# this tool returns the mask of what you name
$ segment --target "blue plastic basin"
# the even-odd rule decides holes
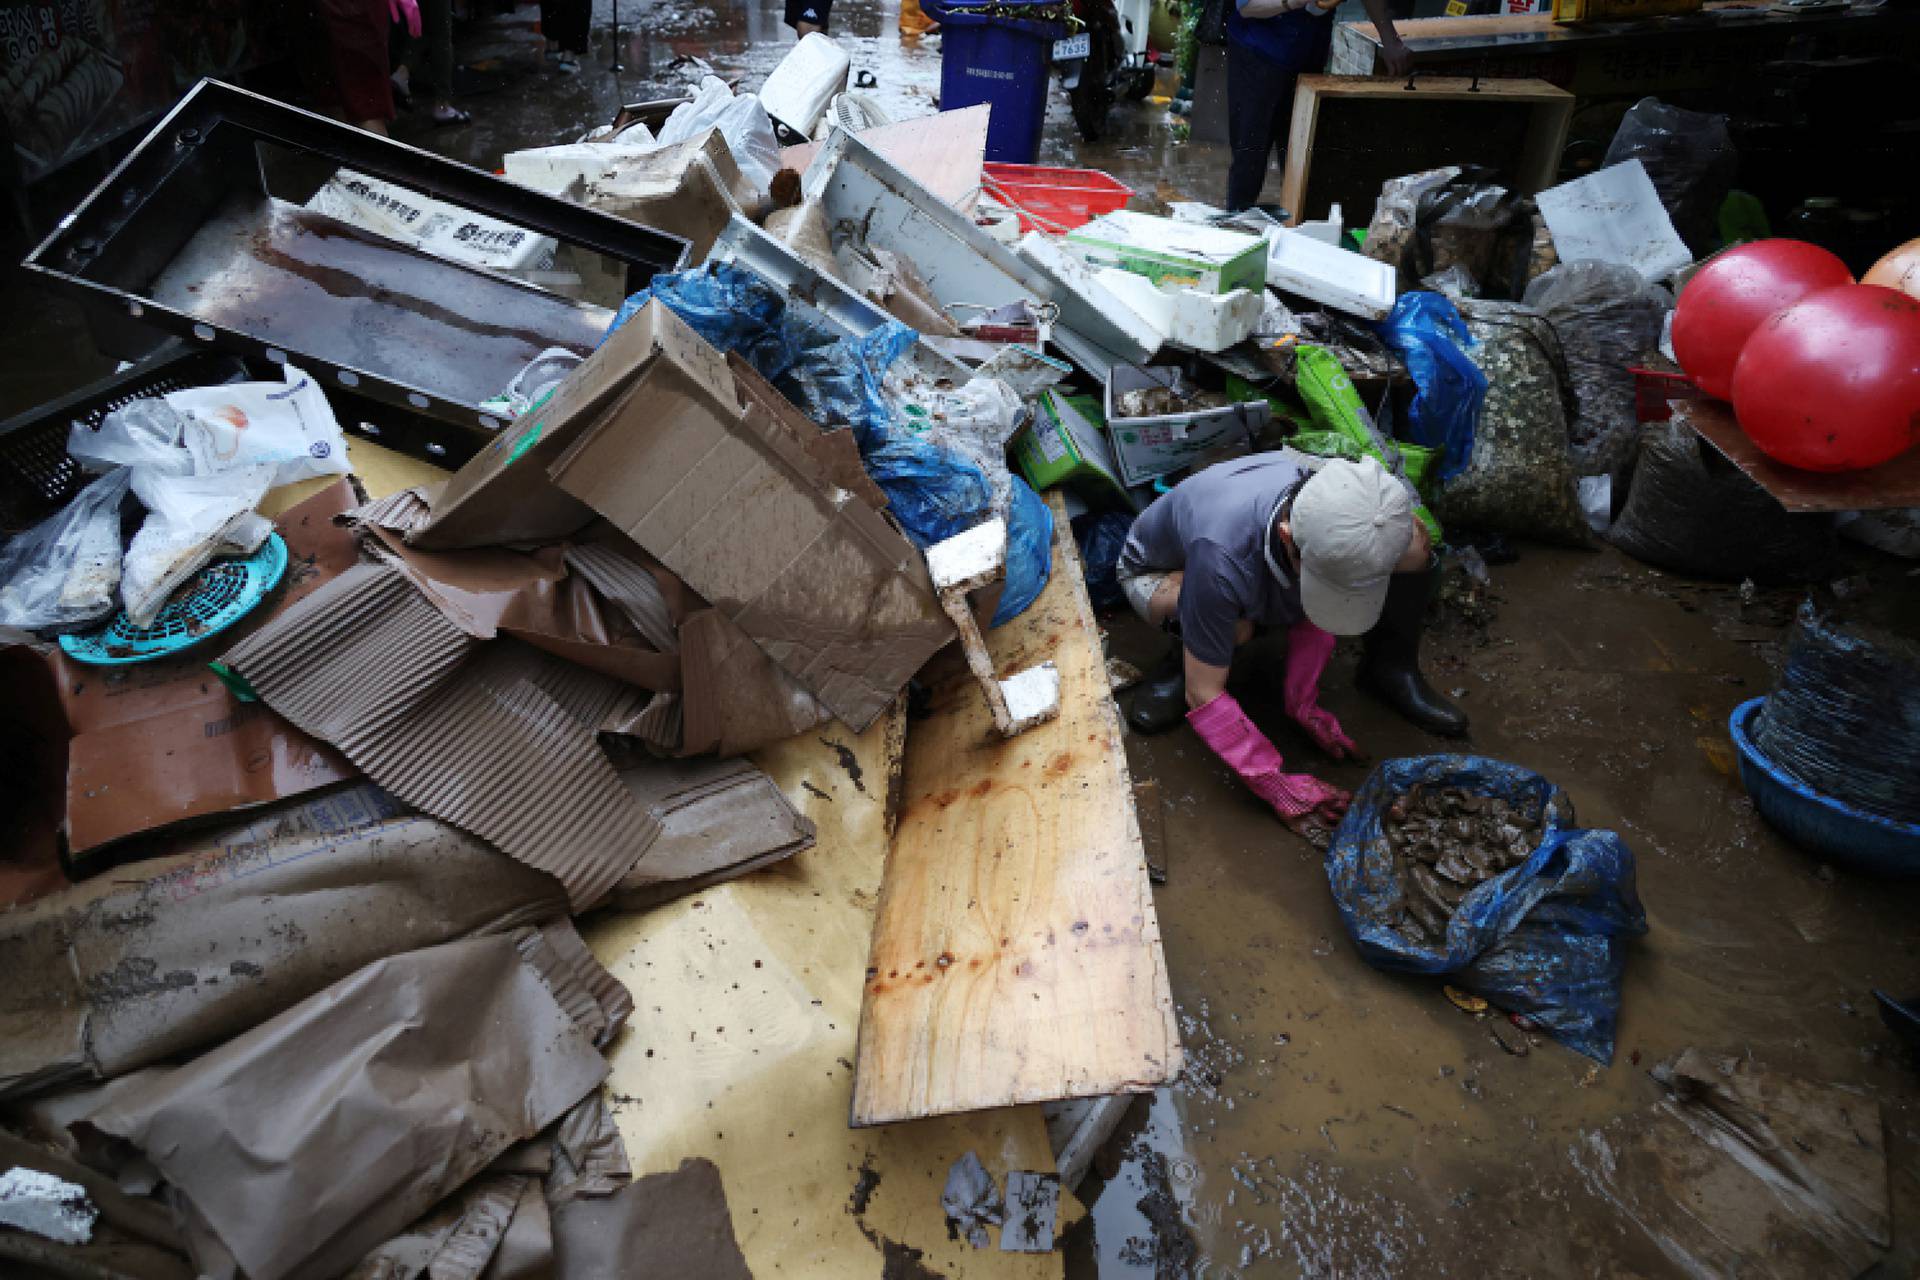
[[[1740,756],[1740,775],[1758,814],[1797,846],[1829,863],[1866,875],[1903,879],[1920,878],[1920,824],[1900,822],[1873,814],[1817,792],[1783,772],[1763,755],[1748,733],[1748,725],[1766,701],[1763,696],[1741,704],[1730,716],[1729,729]]]

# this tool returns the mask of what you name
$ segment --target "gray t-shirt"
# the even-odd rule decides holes
[[[1269,531],[1280,502],[1311,469],[1300,456],[1288,450],[1216,464],[1192,476],[1152,503],[1135,521],[1119,558],[1119,573],[1129,576],[1152,571],[1185,570],[1178,613],[1183,646],[1199,661],[1214,666],[1230,666],[1237,622],[1244,617],[1261,626],[1290,626],[1304,617],[1298,585],[1279,545],[1269,546]]]

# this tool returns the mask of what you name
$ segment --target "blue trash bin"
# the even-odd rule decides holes
[[[1059,14],[1065,7],[1065,0],[990,0],[990,4],[921,0],[924,13],[942,25],[941,109],[952,110],[984,103],[992,107],[984,157],[990,161],[1031,165],[1037,158],[1046,110],[1053,42],[1067,35],[1064,22],[1004,15],[1024,10]]]

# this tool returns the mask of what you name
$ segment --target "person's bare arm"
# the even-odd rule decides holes
[[[1276,16],[1292,10],[1305,7],[1306,0],[1247,0],[1237,7],[1242,17],[1250,19],[1262,19]]]
[[[1409,74],[1412,69],[1411,57],[1398,33],[1386,0],[1361,0],[1379,38],[1382,57],[1389,75],[1397,77]]]
[[[1417,520],[1414,524],[1414,532],[1407,549],[1393,567],[1396,573],[1418,572],[1426,569],[1432,557],[1431,539],[1424,525]]]

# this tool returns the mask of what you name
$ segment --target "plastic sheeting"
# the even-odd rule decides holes
[[[854,339],[787,309],[784,296],[760,276],[737,264],[717,261],[691,271],[656,276],[650,288],[627,299],[607,332],[611,333],[656,297],[709,343],[742,356],[817,425],[851,427],[867,471],[888,497],[890,510],[910,539],[923,549],[1003,513],[1009,526],[1006,583],[993,621],[996,627],[1021,613],[1040,593],[1050,569],[1052,517],[1046,506],[1023,480],[1008,476],[1005,512],[996,509],[996,487],[981,464],[997,465],[960,442],[939,439],[939,430],[897,412],[882,386],[888,370],[920,337],[895,320]]]
[[[1416,443],[1442,450],[1438,476],[1444,482],[1463,471],[1472,457],[1475,425],[1487,390],[1486,377],[1464,351],[1475,342],[1452,302],[1441,294],[1424,291],[1403,293],[1390,315],[1376,326],[1384,342],[1404,359],[1417,390],[1408,413],[1407,432]]]
[[[1633,855],[1617,833],[1575,827],[1571,799],[1545,778],[1519,766],[1483,757],[1448,754],[1386,761],[1364,782],[1334,837],[1326,861],[1332,892],[1348,932],[1369,964],[1387,970],[1448,976],[1503,1010],[1524,1014],[1566,1045],[1606,1065],[1611,1062],[1627,938],[1646,933],[1645,915],[1637,896]],[[1408,892],[1383,829],[1383,819],[1391,803],[1416,785],[1452,787],[1542,809],[1541,841],[1524,863],[1478,885],[1462,900],[1448,923],[1444,947],[1418,944],[1385,923],[1397,914]]]
[[[1898,822],[1920,822],[1920,667],[1911,644],[1899,649],[1878,645],[1833,626],[1808,603],[1802,604],[1782,678],[1753,723],[1753,740],[1770,762],[1821,794]]]

